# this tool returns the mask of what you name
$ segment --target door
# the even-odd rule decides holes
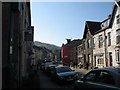
[[[112,54],[112,52],[110,52],[109,55],[110,66],[113,66]]]

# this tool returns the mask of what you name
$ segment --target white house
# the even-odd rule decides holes
[[[106,47],[107,45],[107,50],[108,62],[108,66],[116,66],[120,65],[120,1],[115,1],[112,13],[109,27],[110,27],[107,31],[106,29],[107,42]]]
[[[108,61],[107,57],[106,53],[107,55],[106,41],[106,34],[105,33],[108,28],[109,28],[110,16],[108,18],[101,22],[101,29],[97,31],[93,37],[93,65],[100,68],[105,67],[108,65]]]
[[[97,31],[95,35],[93,37],[93,47],[94,45],[93,54],[93,60],[94,58],[93,62],[94,66],[101,67],[99,68],[103,67],[118,66],[120,66],[120,1],[118,0],[119,1],[115,1],[114,4],[113,10],[111,15],[109,15],[108,19],[107,19],[102,22],[101,23],[101,30]]]

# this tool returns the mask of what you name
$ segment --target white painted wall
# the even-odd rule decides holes
[[[94,56],[96,56],[96,66],[100,68],[103,67],[107,66],[106,65],[105,58],[105,45],[104,38],[105,40],[104,31],[103,31],[99,33],[94,35],[93,38],[95,38],[95,49],[93,49],[93,65],[95,63],[95,59]],[[99,40],[98,39],[101,34],[103,38],[103,47],[101,48],[99,48]],[[98,65],[98,63],[97,62],[100,57],[98,56],[103,55],[104,63],[105,64]]]
[[[116,22],[116,17],[119,13],[120,15],[120,6],[117,10],[114,21],[113,20],[113,24],[112,28],[106,30],[106,35],[107,37],[107,33],[110,32],[111,32],[111,46],[108,46],[108,37],[107,40],[107,46],[108,56],[108,60],[109,58],[109,52],[112,52],[113,66],[117,66],[118,65],[116,61],[115,47],[116,45],[116,30],[120,28],[120,22],[118,25]]]

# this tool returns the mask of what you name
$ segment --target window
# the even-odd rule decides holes
[[[110,73],[109,73],[106,71],[101,71],[99,81],[100,83],[113,84],[111,85],[115,84],[114,80]]]
[[[117,63],[120,63],[120,50],[118,49],[119,50],[115,50],[116,54],[116,59]]]
[[[120,44],[120,29],[118,30],[116,30],[116,43],[119,44]]]
[[[95,42],[96,42],[94,37],[93,40],[93,47],[95,50]]]
[[[117,15],[116,18],[116,23],[119,24],[120,22],[120,15]]]
[[[99,58],[98,60],[98,64],[104,64],[104,59],[103,58]]]
[[[109,20],[106,21],[101,24],[101,27],[102,29],[108,27],[109,23]]]
[[[99,48],[102,48],[103,46],[103,38],[101,34],[98,39],[100,40],[98,40],[99,42]]]
[[[111,32],[109,32],[108,35],[108,46],[112,45],[111,44]]]
[[[83,41],[83,48],[85,51],[85,41]]]
[[[104,64],[104,60],[103,55],[98,55],[97,57],[96,55],[96,59],[97,63],[96,61],[97,65],[103,65]]]
[[[64,56],[64,58],[68,58],[68,56]]]
[[[91,62],[91,56],[92,55],[88,54],[88,60],[90,64]]]
[[[90,48],[90,38],[87,42],[88,48]]]
[[[90,82],[88,81],[93,82],[97,82],[100,75],[100,72],[98,71],[92,71],[86,75],[85,76],[85,81],[87,81]]]

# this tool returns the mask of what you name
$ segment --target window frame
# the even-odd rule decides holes
[[[100,79],[103,80],[101,83],[101,81],[97,82],[99,83],[112,85],[115,85],[115,81],[114,78],[111,73],[105,70],[101,70],[100,77],[98,78],[101,78],[101,73],[105,73],[110,74],[108,75],[112,78],[113,82],[112,80],[111,84],[107,82],[102,82],[105,81],[102,79],[104,78]],[[110,81],[110,78],[109,79]],[[107,79],[107,81],[108,81],[108,80]]]
[[[103,84],[114,85],[116,84],[114,78],[111,74],[111,73],[105,70],[93,70],[95,71],[91,71],[84,76],[84,82],[90,82]],[[113,81],[110,83],[108,83],[100,81],[101,79],[102,81],[101,77],[101,73],[104,72],[108,74],[109,74],[109,77],[110,75]],[[87,77],[91,74],[93,73],[95,74],[99,74],[98,75],[95,79],[91,80],[87,80]],[[92,78],[96,76],[94,74],[94,76]]]
[[[116,24],[119,24],[120,22],[120,15],[119,13],[116,17]]]
[[[91,48],[91,45],[90,44],[91,40],[89,38],[87,41],[87,48]]]
[[[103,46],[103,37],[104,36],[100,35],[98,37],[99,44],[99,48],[102,48]]]
[[[116,51],[115,49],[116,57],[116,62],[119,63],[120,63],[120,50],[118,48]]]
[[[84,81],[87,82],[97,82],[97,79],[96,81],[92,80],[87,80],[87,78],[89,75],[93,73],[96,74],[96,72],[100,73],[100,71],[98,70],[94,70],[96,71],[91,71],[84,76]],[[94,75],[94,77],[95,77],[95,76]]]
[[[108,32],[108,46],[111,46],[111,34],[112,36],[111,32]]]
[[[93,49],[97,48],[96,47],[96,38],[94,36],[93,41]]]
[[[118,39],[120,36],[120,34],[117,32],[120,32],[120,29],[117,29],[116,32],[116,44],[120,44],[120,38],[118,41]]]

